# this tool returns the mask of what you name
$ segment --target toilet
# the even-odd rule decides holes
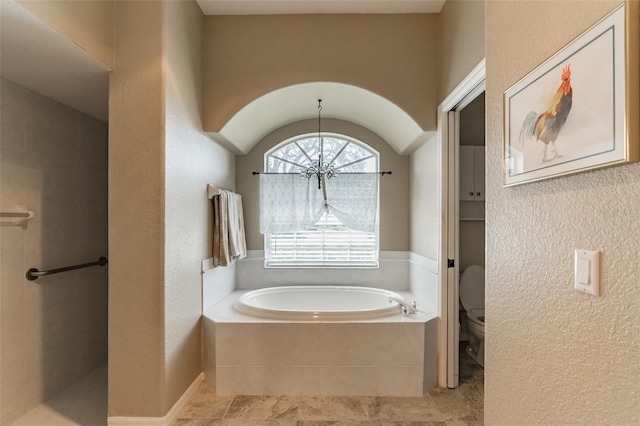
[[[485,284],[484,267],[477,265],[470,265],[464,271],[460,279],[460,286],[459,290],[460,302],[466,313],[470,342],[465,351],[479,364],[484,367],[485,305]]]

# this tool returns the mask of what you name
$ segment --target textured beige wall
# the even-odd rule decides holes
[[[9,220],[3,219],[0,228],[0,287],[2,316],[0,323],[0,389],[0,424],[7,424],[76,379],[107,361],[107,293],[108,267],[89,268],[27,281],[24,274],[30,268],[47,269],[95,261],[101,256],[107,256],[107,128],[106,124],[7,80],[0,78],[0,132],[2,139],[0,150],[0,211],[15,212],[18,205],[36,213],[26,226],[6,226]]]
[[[439,178],[438,155],[436,136],[410,155],[410,251],[433,260],[438,259],[438,226],[440,214],[438,210],[439,203],[437,182]]]
[[[115,49],[117,65],[110,79],[109,165],[109,238],[110,260],[109,299],[109,416],[163,416],[164,364],[164,238],[165,208],[164,174],[165,150],[164,120],[165,96],[163,56],[163,3],[154,2],[117,2],[115,13]]]
[[[202,308],[200,262],[211,256],[211,228],[212,206],[206,195],[207,182],[226,189],[234,189],[235,167],[235,157],[203,134],[200,118],[200,109],[202,102],[202,54],[203,42],[202,33],[204,16],[195,2],[167,2],[165,15],[166,35],[166,138],[165,191],[166,197],[165,234],[165,316],[166,396],[164,410],[168,411],[202,370],[201,355],[201,324],[200,319]],[[234,287],[234,274],[221,277],[231,282],[216,281],[216,287]]]
[[[340,82],[363,88],[384,97],[404,110],[425,130],[434,130],[437,87],[437,56],[438,24],[437,15],[425,14],[409,15],[302,15],[260,16],[210,16],[206,18],[205,41],[205,95],[204,126],[207,131],[219,131],[232,116],[248,103],[271,91],[294,84],[318,81]]]
[[[62,0],[18,0],[18,3],[36,16],[105,64],[111,67],[115,66],[114,39],[114,18],[115,0],[107,0],[76,1]]]
[[[591,1],[515,2],[489,1],[487,5],[487,110],[488,133],[486,310],[488,319],[486,333],[485,422],[492,425],[535,424],[579,424],[600,425],[640,423],[640,302],[640,247],[637,237],[640,233],[640,164],[628,165],[507,188],[502,188],[502,94],[506,89],[613,9],[620,2]],[[575,248],[601,250],[601,298],[573,291],[573,257]],[[579,102],[581,92],[574,87],[574,102]]]
[[[342,120],[322,119],[323,131],[347,135],[368,144],[380,154],[380,170],[391,170],[393,174],[382,177],[380,182],[380,250],[404,251],[409,249],[409,197],[409,157],[396,154],[390,146],[376,134],[360,126]],[[317,132],[317,120],[303,120],[283,127],[269,134],[258,143],[248,155],[236,157],[236,175],[237,191],[243,195],[247,245],[249,250],[263,250],[263,236],[259,231],[259,177],[251,175],[251,171],[260,171],[264,169],[264,153],[285,140],[301,134]]]
[[[441,30],[439,50],[439,83],[437,104],[444,100],[484,57],[484,1],[474,1],[448,0],[438,16],[438,23]],[[441,220],[438,208],[439,203],[437,186],[439,162],[436,137],[434,137],[411,154],[410,194],[411,204],[410,246],[412,252],[434,260],[438,258],[438,224]]]
[[[468,74],[484,57],[485,29],[485,0],[447,0],[443,7],[439,16],[441,32],[440,39],[442,41],[440,53],[440,70],[439,101],[443,100]]]

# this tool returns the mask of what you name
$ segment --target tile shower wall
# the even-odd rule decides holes
[[[0,210],[15,211],[18,205],[36,213],[26,226],[10,225],[5,218],[0,226],[0,413],[2,425],[8,423],[68,384],[106,362],[107,348],[107,267],[93,267],[26,281],[25,272],[30,268],[46,269],[94,261],[107,254],[107,163],[108,133],[106,124],[2,78],[0,82]]]

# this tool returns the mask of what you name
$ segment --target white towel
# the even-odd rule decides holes
[[[226,266],[234,261],[246,257],[246,243],[241,196],[225,190],[221,190],[219,196],[213,197],[213,266]]]
[[[229,234],[229,246],[231,258],[234,260],[238,260],[246,257],[247,253],[245,233],[241,195],[233,193],[230,193],[228,203],[228,216],[229,226],[228,230]]]

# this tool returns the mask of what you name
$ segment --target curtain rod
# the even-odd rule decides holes
[[[379,172],[351,172],[335,173],[335,176],[342,175],[358,175],[379,174],[382,176],[387,175],[391,175],[393,171],[381,171]],[[278,174],[291,175],[300,175],[300,172],[289,172],[285,173],[271,172],[266,172],[252,171],[252,175],[258,175],[262,174],[267,175],[274,175]]]

